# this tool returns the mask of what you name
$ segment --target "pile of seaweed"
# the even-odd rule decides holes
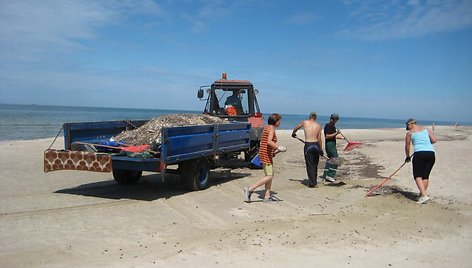
[[[134,145],[151,144],[156,145],[161,143],[161,129],[167,127],[201,125],[205,125],[219,123],[227,123],[227,121],[213,116],[201,114],[168,114],[152,119],[141,127],[131,130],[124,131],[113,137],[114,140],[123,142],[129,145]]]

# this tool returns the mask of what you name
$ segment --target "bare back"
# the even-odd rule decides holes
[[[304,120],[302,124],[303,124],[303,127],[305,135],[305,141],[308,142],[318,142],[320,137],[321,137],[321,127],[316,121],[312,120]]]

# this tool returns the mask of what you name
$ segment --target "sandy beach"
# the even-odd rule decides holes
[[[307,179],[301,142],[290,137],[290,131],[284,130],[277,131],[280,143],[289,149],[275,158],[275,175],[273,189],[280,202],[273,204],[263,204],[258,192],[254,194],[252,203],[243,202],[243,187],[254,182],[264,174],[261,170],[239,169],[219,169],[212,172],[212,186],[205,191],[187,192],[180,189],[175,177],[146,173],[137,185],[122,186],[115,183],[111,173],[102,173],[71,171],[58,171],[45,174],[42,170],[42,155],[53,139],[0,142],[0,267],[211,267],[215,266],[248,267],[472,267],[472,188],[469,183],[472,178],[469,168],[472,152],[472,127],[455,127],[436,126],[435,131],[439,141],[435,146],[436,162],[431,175],[429,192],[431,200],[425,205],[416,205],[417,189],[412,178],[411,164],[406,164],[374,197],[365,198],[366,192],[402,165],[404,158],[404,129],[343,130],[349,140],[362,142],[363,146],[347,152],[342,152],[347,142],[340,140],[337,147],[343,162],[339,169],[338,178],[341,183],[329,185],[320,182],[317,189],[307,188],[302,182]],[[57,141],[54,148],[63,148],[63,141]],[[321,161],[319,167],[319,175],[325,164]]]

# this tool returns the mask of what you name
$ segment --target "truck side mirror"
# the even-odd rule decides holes
[[[201,99],[204,97],[204,93],[203,89],[199,89],[197,95],[198,98]]]
[[[259,93],[259,90],[258,89],[254,89],[254,93],[257,94]]]

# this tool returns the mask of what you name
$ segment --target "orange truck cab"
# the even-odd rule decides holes
[[[256,96],[258,92],[250,81],[244,80],[228,80],[226,73],[223,73],[221,79],[217,80],[212,84],[208,86],[201,86],[198,92],[198,98],[204,101],[206,92],[206,104],[203,113],[222,118],[226,118],[231,121],[243,122],[247,122],[251,123],[251,148],[246,154],[246,158],[252,158],[257,154],[262,131],[264,124],[264,119],[259,107]]]

